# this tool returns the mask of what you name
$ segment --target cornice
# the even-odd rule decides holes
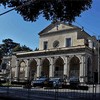
[[[52,56],[57,55],[61,54],[59,55],[64,54],[74,53],[72,52],[76,53],[85,52],[92,53],[92,50],[86,47],[82,48],[78,48],[72,49],[63,49],[57,50],[59,49],[55,50],[48,50],[42,51],[38,52],[40,51],[33,53],[35,52],[32,53],[17,54],[19,55],[16,54],[17,58],[26,57],[38,57],[42,56],[40,57],[45,56],[54,55]]]

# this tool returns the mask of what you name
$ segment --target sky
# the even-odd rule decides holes
[[[17,13],[16,11],[12,11],[4,15],[0,16],[0,44],[2,44],[2,40],[10,38],[11,39],[15,42],[18,43],[20,43],[20,45],[25,45],[34,50],[34,49],[39,47],[39,37],[38,33],[41,31],[51,23],[51,21],[48,21],[41,16],[40,15],[36,22],[30,22],[24,21],[22,16],[18,14]],[[83,12],[81,15],[81,17],[77,17],[75,22],[73,22],[73,24],[80,27],[84,27],[84,30],[90,34],[91,36],[95,35],[98,39],[98,37],[100,34],[100,0],[93,0],[92,6],[91,9],[88,10]],[[8,10],[9,9],[4,9],[4,7],[2,6],[0,6],[0,14]]]

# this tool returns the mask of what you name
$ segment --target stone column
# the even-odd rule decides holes
[[[65,59],[64,62],[64,74],[68,81],[69,73],[69,65],[68,60],[68,56],[67,56],[63,59]]]
[[[50,64],[49,71],[49,77],[54,77],[54,59],[53,56],[50,60]]]
[[[15,74],[15,80],[19,80],[18,79],[19,75],[18,77],[19,69],[19,60],[17,60],[16,63]]]
[[[85,55],[83,55],[81,56],[80,67],[80,82],[84,83],[85,82],[86,74],[86,69],[85,62],[86,64],[85,59]]]
[[[29,80],[29,73],[30,69],[29,64],[29,59],[27,59],[25,69],[25,80]]]
[[[65,57],[64,64],[64,75],[68,76],[67,75],[67,64],[66,59]]]
[[[41,75],[42,66],[41,65],[41,59],[38,59],[37,64],[37,77],[40,77]]]
[[[85,69],[85,82],[89,81],[87,79],[88,74],[87,71],[87,58],[86,56],[84,67],[85,65],[84,71]]]

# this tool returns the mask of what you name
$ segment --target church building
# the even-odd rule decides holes
[[[88,82],[92,82],[97,76],[97,66],[98,62],[97,48],[97,44],[98,42],[95,36],[92,36],[90,35],[82,29],[76,26],[67,24],[63,22],[55,22],[57,23],[52,23],[44,29],[39,33],[39,49],[38,51],[24,52],[18,52],[12,55],[10,64],[11,68],[11,77],[12,79],[21,81],[22,80],[28,80],[35,79],[39,77],[45,76],[51,78],[51,77],[55,77],[64,78],[65,75],[67,80],[68,80],[72,77],[76,77],[79,78],[80,82],[86,83]]]

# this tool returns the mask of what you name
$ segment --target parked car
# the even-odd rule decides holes
[[[29,84],[26,84],[21,87],[28,89],[31,89],[33,87]]]
[[[79,82],[79,78],[77,77],[71,77],[69,80],[70,85],[77,85],[81,82]]]
[[[0,83],[6,83],[7,82],[7,78],[4,77],[0,77]]]
[[[32,88],[31,83],[31,81],[27,80],[25,80],[23,85],[22,86],[23,88],[30,89]]]
[[[51,78],[50,77],[48,86],[54,88],[61,88],[62,86],[63,80],[60,78]]]
[[[32,86],[35,87],[39,86],[40,87],[46,87],[49,81],[49,79],[44,77],[42,78],[38,78],[37,80],[33,80],[31,83]]]

